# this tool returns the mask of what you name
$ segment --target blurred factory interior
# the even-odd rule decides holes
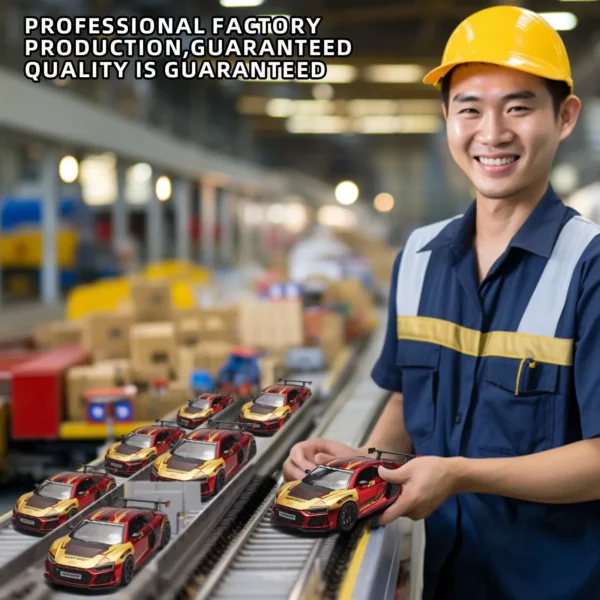
[[[342,279],[339,256],[351,261],[344,263],[381,302],[397,251],[415,227],[461,213],[473,198],[473,189],[448,154],[439,93],[421,83],[424,74],[439,63],[447,38],[464,17],[493,3],[452,0],[3,0],[0,10],[0,344],[9,353],[36,330],[38,344],[49,349],[82,335],[64,323],[76,321],[97,306],[112,310],[132,299],[122,288],[108,286],[101,295],[94,283],[116,281],[140,273],[149,278],[182,267],[173,297],[177,309],[221,310],[188,290],[186,282],[218,281],[230,302],[243,285],[264,286],[273,281],[303,281],[309,276]],[[25,16],[84,16],[183,16],[194,17],[266,15],[322,16],[319,36],[352,40],[352,55],[329,60],[326,78],[316,81],[172,80],[159,75],[154,80],[137,80],[130,69],[123,80],[66,79],[34,83],[23,77]],[[560,33],[569,52],[576,92],[584,106],[577,129],[560,148],[551,182],[561,197],[585,216],[600,223],[600,0],[528,0],[514,3],[541,13]],[[7,355],[0,362],[0,471],[15,469],[6,450],[16,441],[17,456],[32,455],[26,443],[40,440],[9,421],[10,386],[2,387],[15,360]],[[91,439],[97,446],[106,439],[86,431],[86,416],[71,410],[66,389],[54,432],[39,435],[47,442]],[[353,323],[344,345],[375,325],[374,308],[366,300]],[[39,471],[24,460],[23,473],[36,480],[61,465],[60,460]],[[333,303],[358,304],[356,290],[331,296]],[[168,405],[168,411],[187,400],[187,369],[183,393]],[[17,492],[7,488],[4,510],[12,508]],[[308,338],[289,338],[278,350],[305,343]],[[365,359],[365,365],[373,364],[376,352]],[[42,328],[50,323],[63,324],[52,330]],[[328,370],[337,359],[326,356]],[[83,449],[80,462],[91,458]]]

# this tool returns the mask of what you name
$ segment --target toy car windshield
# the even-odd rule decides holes
[[[190,402],[190,406],[194,408],[203,409],[210,408],[210,401],[206,399],[200,398],[194,400]]]
[[[126,445],[137,448],[150,448],[152,444],[152,437],[147,435],[133,433],[123,438],[122,443]]]
[[[178,457],[204,461],[216,459],[217,446],[213,443],[191,440],[184,440],[173,450],[172,455]]]
[[[263,406],[270,407],[274,408],[283,407],[285,402],[285,396],[278,394],[263,393],[256,398],[255,403]]]
[[[319,466],[314,470],[303,478],[303,483],[332,490],[342,490],[347,489],[353,474],[353,472],[339,469],[335,469],[324,466]]]

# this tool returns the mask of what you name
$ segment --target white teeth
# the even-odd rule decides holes
[[[511,157],[495,158],[494,160],[493,158],[479,157],[478,159],[481,163],[487,166],[500,166],[509,164],[515,161],[517,159],[516,155]]]

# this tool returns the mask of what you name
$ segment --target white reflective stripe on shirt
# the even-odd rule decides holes
[[[423,227],[417,229],[411,233],[403,250],[399,268],[396,295],[396,306],[397,316],[417,316],[425,277],[430,257],[431,251],[418,252],[420,249],[430,242],[452,221],[463,216],[459,215],[455,217]]]
[[[522,317],[517,332],[552,337],[556,336],[556,330],[566,302],[571,281],[577,264],[589,244],[600,232],[600,226],[580,216],[574,216],[563,227],[557,239],[550,256]]]

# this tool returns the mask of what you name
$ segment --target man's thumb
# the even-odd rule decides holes
[[[409,479],[408,472],[402,467],[395,469],[388,469],[380,465],[378,469],[379,476],[386,481],[397,484],[406,483]]]

